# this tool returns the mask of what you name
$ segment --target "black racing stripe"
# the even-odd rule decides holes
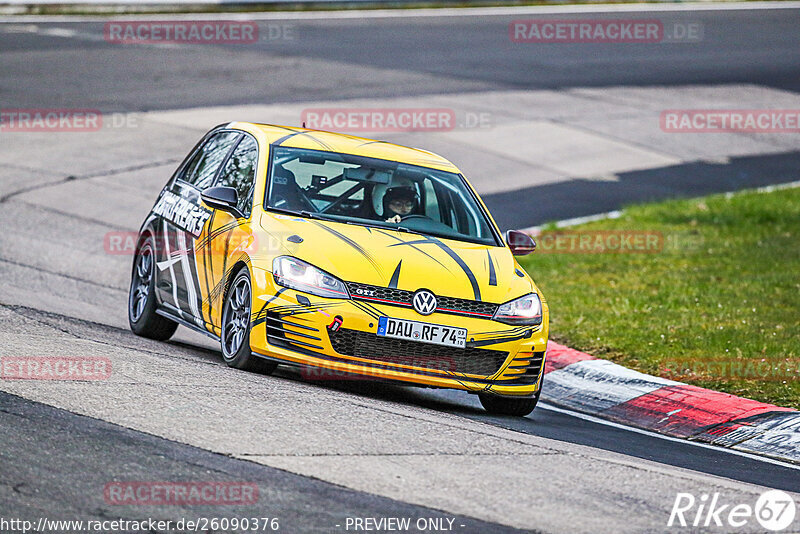
[[[228,277],[228,269],[227,265],[228,255],[230,240],[230,231],[225,237],[223,257],[223,276],[220,282],[222,288],[220,292],[220,297],[224,298],[223,292],[224,290],[224,285]],[[224,303],[221,304],[224,306]]]
[[[254,326],[263,322],[266,320],[267,306],[272,302],[278,298],[281,294],[287,290],[286,288],[282,288],[279,290],[267,300],[261,308],[255,315],[251,316],[251,325]]]
[[[300,131],[300,128],[296,127],[283,126],[279,125],[269,125],[267,126],[271,126],[283,129],[289,131],[294,132],[296,132]]]
[[[274,312],[280,314],[287,314],[297,312],[309,313],[337,306],[341,303],[337,302],[333,303],[320,302],[315,304],[305,305],[290,305],[276,306],[268,309],[267,312]]]
[[[293,320],[309,322],[312,322],[310,318],[302,317],[295,313],[296,314],[279,314],[279,316],[283,321],[284,317],[287,317],[292,316]],[[309,313],[307,312],[302,312],[305,313]]]
[[[301,329],[307,331],[320,332],[320,329],[310,326],[302,324],[291,322],[279,317],[275,320],[282,325],[292,326],[292,327]]]
[[[199,248],[204,248],[215,238],[226,231],[238,225],[238,222],[232,221],[221,226],[215,230],[212,229],[212,225],[209,223],[209,229],[205,237],[197,242],[196,246]],[[215,211],[212,213],[216,213],[216,209]]]
[[[426,252],[419,248],[415,246],[414,242],[408,242],[388,232],[381,230],[376,230],[379,232],[399,242],[394,245],[390,245],[390,247],[395,246],[409,245],[413,249],[419,252],[435,262],[447,270],[447,271],[453,273],[450,269],[438,260]],[[425,240],[419,242],[429,242]]]
[[[268,312],[283,313],[287,313],[299,311],[304,311],[313,312],[326,309],[336,305],[333,304],[326,304],[322,305],[298,306],[288,306],[274,307],[269,309]]]
[[[419,166],[425,167],[438,166],[442,165],[443,161],[431,158],[416,158],[408,162],[410,163]]]
[[[375,306],[367,302],[362,302],[362,306],[363,305],[370,309],[379,316],[382,316],[387,315],[384,312]]]
[[[165,261],[172,261],[177,247],[177,239],[173,245],[172,238],[175,233],[170,231],[169,223],[163,219],[163,226],[162,230],[166,230],[165,241]],[[170,277],[174,276],[174,280],[172,280],[174,287],[169,293],[170,298],[174,301],[174,307],[179,313],[183,313],[178,296],[178,277],[174,270],[177,262],[168,267],[172,273]],[[169,254],[166,253],[167,246],[169,249]]]
[[[340,239],[356,250],[369,261],[378,273],[383,276],[382,270],[375,260],[366,250],[357,243],[348,237],[333,229],[317,221],[310,220],[311,223],[327,231]]]
[[[474,294],[474,299],[477,301],[481,301],[480,287],[474,274],[464,260],[459,256],[447,245],[435,238],[431,238],[437,246],[438,246],[448,254],[462,269],[468,278],[472,286]]]
[[[410,245],[415,244],[420,244],[431,243],[436,245],[450,256],[462,269],[470,281],[476,301],[481,301],[480,287],[474,274],[469,267],[460,256],[458,256],[448,245],[433,237],[427,237],[429,238],[406,242],[405,243]],[[389,246],[398,246],[399,244],[391,245]]]
[[[391,247],[405,245],[428,244],[435,243],[431,238],[424,238],[422,239],[418,239],[411,241],[405,241],[401,239],[397,239],[401,242],[389,246]]]
[[[281,309],[289,310],[300,309],[309,309],[320,308],[318,309],[326,308],[338,305],[340,303],[336,302],[318,301],[320,302],[312,303],[307,305],[303,304],[287,304],[280,306],[273,307],[270,311]],[[285,288],[281,291],[284,291],[289,288]]]
[[[398,285],[400,272],[402,263],[402,260],[400,260],[392,276],[388,286],[390,288],[397,289]]]
[[[351,300],[355,303],[357,302],[362,309],[366,309],[370,310],[374,313],[378,314],[383,317],[385,314],[383,311],[373,305],[369,302],[369,298],[356,297]],[[409,307],[411,306],[409,303]]]
[[[334,151],[332,147],[326,143],[314,137],[311,132],[307,131],[297,131],[293,133],[285,136],[272,143],[275,146],[279,146],[283,143],[289,139],[299,135],[306,136],[324,148],[329,151]]]
[[[469,348],[479,347],[483,346],[496,344],[525,339],[530,337],[532,333],[532,329],[531,331],[523,333],[519,335],[494,338],[476,341],[470,341],[466,343],[466,347]]]
[[[299,135],[303,133],[302,131],[295,131],[291,134],[289,134],[275,141],[275,142],[271,144],[275,146],[280,146],[282,143],[295,136]]]
[[[283,317],[284,316],[294,316],[306,314],[314,313],[318,310],[303,309],[305,310],[296,310],[279,314]]]
[[[383,314],[378,310],[373,307],[369,306],[365,303],[361,302],[353,302],[357,307],[375,319],[379,319]]]
[[[223,257],[223,273],[219,281],[217,282],[209,295],[208,299],[209,303],[221,297],[227,280],[231,273],[228,269],[227,264],[228,252],[230,239],[230,235],[228,235],[225,242]]]
[[[473,335],[477,336],[482,335],[491,335],[495,334],[508,335],[512,335],[520,333],[530,328],[530,326],[521,326],[510,330],[500,330],[494,331],[478,332]]]
[[[189,265],[190,277],[189,283],[193,284],[196,297],[195,298],[195,305],[197,305],[200,314],[200,318],[204,325],[208,322],[203,314],[203,302],[200,275],[196,260],[197,251],[195,245],[195,240],[193,236],[187,232],[184,232],[184,238],[187,244],[187,255]],[[189,298],[189,294],[187,290],[187,299]]]
[[[209,232],[206,237],[195,245],[199,248],[203,248],[208,246],[212,240],[228,231],[241,225],[236,219],[218,228],[212,232]]]
[[[489,274],[489,282],[488,282],[490,286],[496,286],[497,282],[495,269],[491,255],[491,254],[488,248],[487,251],[488,264]]]
[[[219,280],[214,286],[211,290],[207,298],[209,305],[220,296],[222,291],[229,272],[224,272]]]
[[[375,319],[379,319],[382,315],[376,313],[368,307],[363,303],[355,301],[351,301],[352,304]]]
[[[358,145],[358,147],[360,147],[372,144],[391,144],[386,141],[383,141],[377,140],[375,141],[371,141]]]
[[[311,139],[327,150],[331,152],[335,152],[334,148],[330,145],[321,140],[316,138],[315,136],[310,133],[307,132],[306,135]]]
[[[207,299],[211,294],[211,289],[209,279],[209,271],[213,272],[213,267],[211,251],[211,247],[207,247],[202,251],[204,276],[205,280]],[[213,226],[213,222],[216,214],[216,210],[213,210],[206,227],[206,234]],[[208,319],[211,323],[212,309],[211,304],[209,299],[208,306]]]

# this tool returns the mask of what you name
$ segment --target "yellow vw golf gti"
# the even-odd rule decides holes
[[[138,335],[166,341],[181,324],[219,340],[224,361],[231,367],[269,373],[282,363],[310,370],[427,387],[458,389],[477,394],[489,413],[525,416],[534,409],[540,394],[548,335],[548,307],[534,282],[520,267],[513,256],[533,252],[536,243],[526,234],[509,230],[503,237],[478,195],[455,165],[432,152],[340,134],[290,127],[234,122],[213,128],[193,149],[167,183],[140,229],[132,271],[128,308],[130,327]]]

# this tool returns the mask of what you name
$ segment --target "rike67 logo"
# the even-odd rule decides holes
[[[793,525],[796,513],[796,504],[790,494],[779,490],[769,490],[759,496],[754,505],[726,502],[718,493],[704,494],[697,498],[691,493],[678,493],[674,502],[667,525],[674,528],[687,527],[703,527],[726,532],[734,532],[738,529],[751,525],[756,521],[763,529],[774,532],[785,531]],[[795,528],[790,532],[797,532]]]

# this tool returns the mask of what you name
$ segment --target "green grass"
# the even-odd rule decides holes
[[[633,206],[624,210],[621,218],[596,222],[559,231],[571,233],[616,230],[659,232],[663,237],[663,249],[652,253],[552,253],[552,247],[521,259],[522,266],[533,276],[550,305],[551,339],[646,373],[660,375],[703,387],[793,408],[800,408],[800,189],[787,189],[768,193],[749,192]],[[741,365],[744,371],[719,372],[722,363]],[[777,377],[762,379],[763,373],[775,372],[779,369]]]

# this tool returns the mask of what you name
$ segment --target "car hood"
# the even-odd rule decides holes
[[[261,225],[270,235],[273,243],[281,242],[279,254],[287,254],[301,259],[346,281],[413,291],[424,287],[439,295],[497,303],[502,303],[532,291],[533,286],[527,275],[518,276],[517,265],[509,249],[505,247],[495,247],[385,229],[266,213],[261,218]]]

